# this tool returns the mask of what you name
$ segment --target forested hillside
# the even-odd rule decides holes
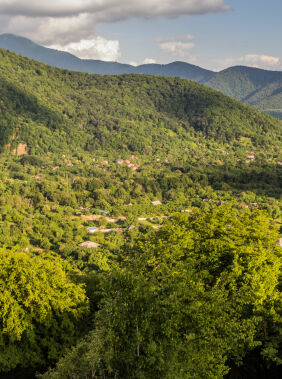
[[[273,115],[278,118],[282,119],[282,72],[268,71],[255,68],[237,66],[222,71],[218,73],[205,83],[207,85],[226,94],[227,95],[251,105],[265,112]]]
[[[282,118],[282,99],[281,95],[282,87],[282,71],[270,71],[254,68],[242,66],[231,67],[217,73],[185,62],[174,62],[167,64],[144,64],[136,67],[128,64],[122,64],[115,62],[107,62],[96,60],[84,60],[66,52],[50,49],[39,45],[25,38],[9,34],[4,34],[0,36],[0,48],[4,48],[38,61],[57,67],[83,72],[108,75],[119,74],[144,74],[160,76],[178,77],[192,80],[220,91],[227,95],[250,105],[280,119]]]
[[[3,148],[11,143],[11,149],[19,143],[26,143],[28,152],[33,153],[68,150],[70,146],[89,151],[100,149],[111,151],[120,150],[144,153],[148,150],[154,155],[160,148],[165,151],[187,147],[186,139],[206,138],[222,143],[233,143],[241,138],[250,138],[252,146],[266,146],[281,142],[281,123],[219,93],[192,82],[175,78],[160,78],[149,76],[126,75],[122,76],[97,76],[61,70],[43,65],[2,49],[0,56],[1,106],[1,143]]]
[[[0,378],[9,379],[113,378],[117,379],[172,378],[281,378],[281,229],[282,221],[281,192],[282,187],[281,122],[211,89],[187,80],[143,75],[100,76],[64,70],[48,66],[4,50],[0,50],[0,287]]]

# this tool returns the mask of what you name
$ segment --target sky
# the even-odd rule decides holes
[[[159,63],[164,64],[175,61],[183,61],[216,71],[235,65],[244,65],[272,70],[282,70],[282,0],[276,0],[0,0],[0,33],[11,33],[29,38],[36,42],[45,46],[67,51],[81,58],[115,61],[137,65],[145,63]]]

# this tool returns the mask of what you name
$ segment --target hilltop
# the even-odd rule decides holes
[[[168,76],[185,78],[200,82],[210,79],[214,73],[210,70],[206,70],[194,65],[182,62],[174,62],[166,65],[156,64],[145,64],[136,67],[128,64],[123,64],[116,62],[107,62],[99,60],[81,59],[67,52],[52,49],[41,46],[26,38],[9,34],[2,34],[0,37],[0,48],[3,48],[25,56],[43,63],[56,67],[83,72],[98,74],[111,75],[128,74],[132,73],[141,74],[147,74],[161,76]]]
[[[83,60],[69,53],[47,48],[39,45],[28,39],[10,34],[2,34],[0,37],[0,48],[6,49],[52,66],[83,72],[98,74],[114,75],[125,74],[144,74],[160,76],[178,77],[195,81],[220,91],[229,96],[246,103],[278,118],[282,118],[282,71],[270,71],[242,66],[231,67],[217,73],[185,62],[173,62],[169,64],[145,64],[136,67],[128,64],[123,64],[115,62],[106,62],[98,60]]]
[[[239,66],[229,68],[218,73],[205,83],[207,85],[226,94],[227,95],[251,105],[279,118],[282,118],[282,71],[268,71],[256,68]]]
[[[48,152],[68,151],[72,149],[79,151],[127,151],[143,154],[156,154],[159,150],[164,153],[173,151],[180,152],[189,147],[189,142],[210,141],[216,143],[232,145],[242,138],[250,140],[251,146],[277,146],[281,139],[281,122],[211,89],[197,83],[177,78],[166,78],[144,75],[102,76],[63,70],[42,64],[8,51],[0,50],[1,113],[0,117],[1,125],[0,142],[3,149],[12,151],[20,145],[30,154],[44,154]]]

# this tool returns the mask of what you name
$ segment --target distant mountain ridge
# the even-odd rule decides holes
[[[47,48],[39,45],[26,38],[17,36],[10,34],[2,34],[0,37],[0,47],[14,52],[49,65],[65,69],[96,74],[113,75],[136,73],[141,74],[148,74],[160,76],[177,76],[199,82],[205,81],[209,79],[214,75],[213,71],[203,69],[197,66],[183,62],[174,62],[166,65],[156,64],[149,64],[141,65],[136,67],[131,65],[114,62],[107,62],[99,60],[89,60],[81,59],[67,52]]]
[[[184,62],[173,62],[165,65],[157,64],[144,64],[136,67],[128,64],[123,64],[115,62],[106,62],[99,60],[83,60],[69,53],[47,48],[39,45],[26,38],[21,37],[10,34],[2,34],[0,37],[0,47],[14,52],[49,65],[66,69],[71,70],[104,75],[134,74],[144,74],[160,76],[178,77],[191,80],[203,84],[220,91],[229,96],[246,103],[278,118],[282,119],[282,71],[270,71],[243,66],[239,66],[231,67],[219,72],[215,72]]]

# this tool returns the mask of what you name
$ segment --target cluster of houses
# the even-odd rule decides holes
[[[126,167],[130,168],[135,171],[138,170],[138,167],[133,164],[130,160],[117,159],[115,162],[117,164],[121,165],[125,164]]]

